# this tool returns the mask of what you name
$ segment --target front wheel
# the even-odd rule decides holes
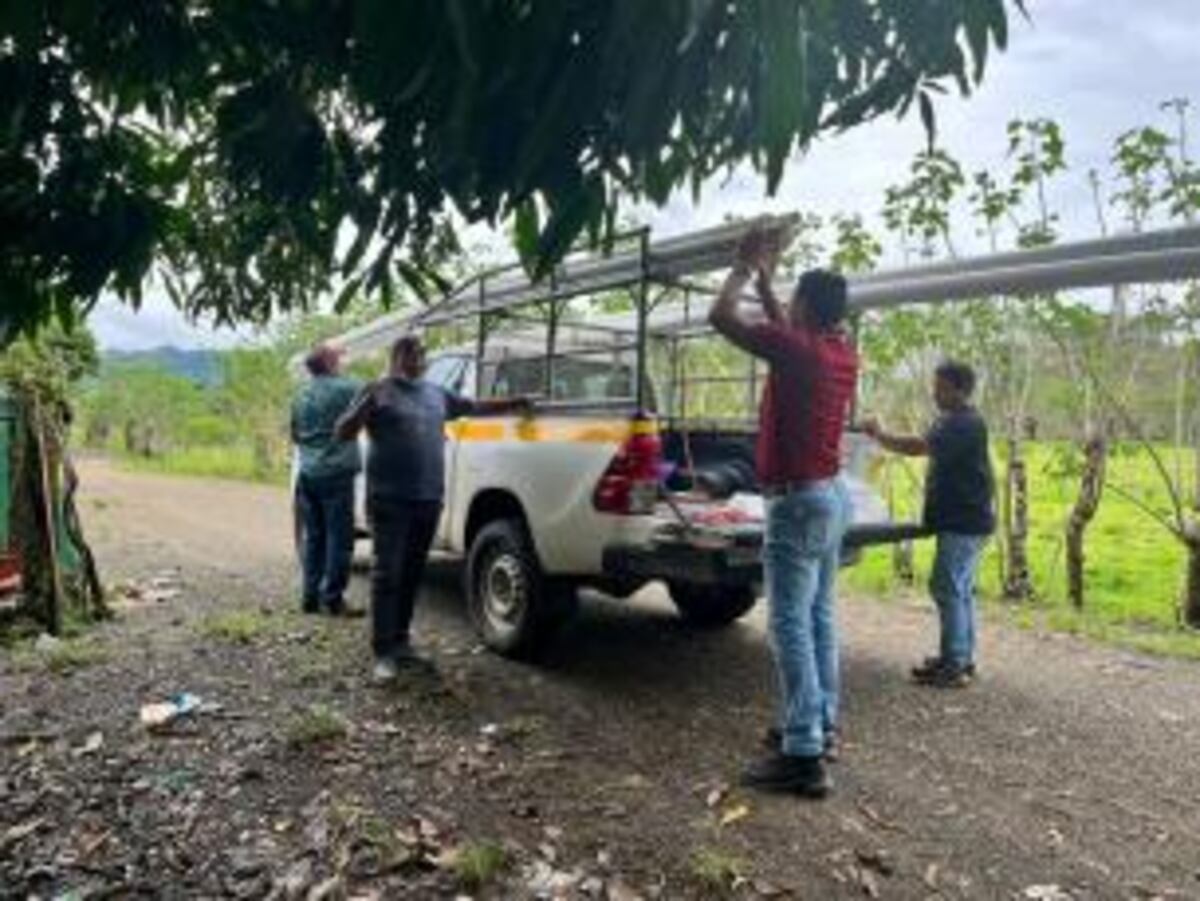
[[[505,656],[521,659],[535,658],[546,646],[554,631],[567,620],[574,609],[574,592],[568,587],[546,577],[542,571],[526,528],[520,520],[506,519],[492,522],[481,529],[472,542],[467,561],[466,578],[467,601],[472,622],[483,643],[490,649]]]
[[[672,600],[681,615],[687,622],[700,627],[712,628],[731,624],[751,610],[758,597],[752,585],[726,586],[671,582],[668,586]]]

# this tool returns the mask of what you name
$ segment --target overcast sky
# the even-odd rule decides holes
[[[1028,0],[1034,23],[1014,17],[1009,52],[991,57],[985,85],[967,101],[947,97],[938,107],[940,144],[962,162],[966,171],[1002,165],[1006,149],[1005,126],[1013,118],[1050,117],[1062,124],[1071,168],[1051,199],[1068,237],[1093,237],[1095,217],[1086,178],[1088,169],[1107,167],[1114,138],[1129,128],[1146,124],[1174,127],[1158,105],[1172,97],[1189,96],[1200,108],[1200,0],[1141,0],[1136,4],[1111,0]],[[650,217],[657,234],[694,229],[720,222],[727,214],[753,215],[764,210],[805,210],[827,216],[836,212],[859,213],[875,224],[886,187],[903,180],[912,157],[923,146],[924,132],[915,114],[904,121],[882,120],[843,135],[828,137],[791,165],[776,198],[765,199],[762,179],[747,171],[712,183],[697,203],[682,195]],[[169,344],[181,346],[226,346],[251,337],[189,325],[160,297],[151,297],[136,316],[115,302],[102,302],[91,323],[103,348],[134,349]],[[1200,109],[1196,110],[1196,135],[1200,142]]]

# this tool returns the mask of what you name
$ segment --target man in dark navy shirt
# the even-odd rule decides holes
[[[441,513],[444,490],[444,423],[468,415],[530,409],[526,398],[482,401],[468,400],[422,379],[426,358],[421,340],[413,334],[400,337],[392,347],[390,376],[366,386],[339,422],[336,431],[342,441],[355,440],[364,426],[370,439],[367,463],[367,502],[373,537],[374,554],[371,583],[372,624],[376,682],[394,680],[400,665],[423,662],[411,647],[409,634],[416,596]]]
[[[970,402],[976,375],[967,364],[947,360],[937,367],[934,382],[934,400],[941,414],[923,437],[888,434],[875,419],[862,422],[862,429],[886,448],[905,455],[929,455],[923,518],[925,527],[936,535],[936,553],[929,587],[940,614],[941,638],[939,653],[913,669],[912,675],[918,682],[942,687],[964,687],[975,675],[975,581],[980,555],[987,538],[995,528],[994,483],[989,454],[986,422]]]

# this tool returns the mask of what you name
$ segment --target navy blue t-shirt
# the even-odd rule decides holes
[[[988,433],[985,421],[973,407],[968,407],[942,414],[933,424],[926,435],[930,460],[926,478],[924,525],[932,531],[976,535],[988,535],[995,529],[994,494],[994,480],[988,448]]]
[[[469,414],[473,409],[472,402],[429,382],[392,377],[383,380],[373,387],[375,400],[365,421],[370,443],[367,465],[367,492],[370,500],[389,502],[441,502],[444,492],[444,422]]]

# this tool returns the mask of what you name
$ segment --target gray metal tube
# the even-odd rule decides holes
[[[1175,228],[1060,244],[919,266],[875,272],[855,277],[854,284],[860,285],[921,279],[944,275],[997,269],[1014,265],[1032,265],[1101,256],[1110,256],[1170,249],[1183,249],[1200,247],[1200,225]]]
[[[1028,295],[1072,288],[1105,287],[1120,284],[1164,282],[1200,277],[1200,246],[1186,249],[1176,248],[1037,264],[1010,265],[991,269],[910,279],[897,279],[888,283],[863,284],[852,282],[850,288],[850,303],[853,308],[861,310],[888,307],[911,303],[977,299],[991,295]]]

